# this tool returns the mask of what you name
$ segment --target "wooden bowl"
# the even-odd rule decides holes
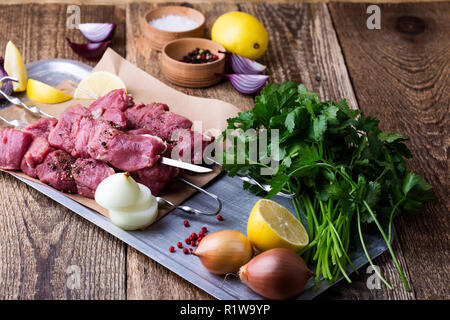
[[[158,8],[149,11],[142,20],[143,30],[145,35],[148,40],[151,47],[156,50],[161,51],[165,44],[173,40],[188,37],[203,37],[204,33],[205,19],[204,15],[200,12],[192,8],[180,6],[167,6]],[[199,23],[199,26],[191,30],[174,32],[162,30],[150,25],[149,21],[167,16],[169,15],[185,16]]]
[[[225,48],[219,44],[211,40],[199,38],[185,38],[172,41],[166,44],[162,51],[161,60],[162,72],[169,81],[180,86],[186,87],[197,88],[205,87],[213,85],[219,82],[222,78],[225,68]],[[197,48],[204,49],[208,49],[214,54],[218,55],[219,59],[215,61],[201,64],[194,64],[182,62],[183,57]]]

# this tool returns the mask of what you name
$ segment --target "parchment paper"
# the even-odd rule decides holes
[[[93,71],[107,71],[118,75],[126,85],[128,93],[132,94],[136,103],[162,102],[167,104],[172,111],[186,117],[192,121],[198,120],[202,122],[203,132],[212,132],[211,129],[222,131],[226,128],[226,119],[235,116],[239,112],[238,108],[226,102],[219,100],[190,96],[173,89],[127,61],[109,47]],[[195,193],[196,190],[176,180],[163,190],[160,196],[178,205]],[[74,104],[89,105],[94,100],[77,100],[73,99],[59,104],[42,104],[29,101],[28,104],[37,106],[47,113],[58,117],[65,109]],[[35,115],[18,106],[11,106],[0,111],[0,115],[9,120],[18,119],[30,123],[40,119]],[[219,168],[215,167],[213,172],[204,174],[184,174],[185,179],[199,186],[204,186],[221,172]],[[86,206],[108,217],[107,210],[102,208],[94,200],[75,194],[64,193],[65,195]],[[74,88],[69,81],[65,81],[56,87],[72,96]],[[167,213],[172,209],[160,206],[158,219]],[[41,183],[37,180],[29,177],[21,172],[13,171],[17,175]],[[0,121],[0,128],[7,128],[6,124]]]

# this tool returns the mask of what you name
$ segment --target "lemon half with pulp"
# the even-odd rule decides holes
[[[117,89],[126,89],[124,82],[116,75],[109,72],[103,71],[98,71],[92,73],[81,81],[75,91],[74,96],[75,99],[88,99],[99,98],[105,95],[111,91]]]
[[[289,210],[274,201],[266,199],[260,199],[254,206],[250,214],[247,225],[247,234],[250,241],[259,251],[265,251],[274,248],[286,248],[294,251],[298,251],[306,246],[309,242],[309,238],[306,230],[299,220],[291,214]]]

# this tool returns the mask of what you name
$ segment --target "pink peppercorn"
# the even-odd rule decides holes
[[[169,249],[170,252],[175,252],[175,250],[174,246],[170,246]]]
[[[185,227],[189,227],[190,225],[188,220],[184,220],[184,222],[183,222]]]
[[[206,227],[205,226],[201,228],[201,232],[203,233],[207,233],[207,231],[208,231]]]
[[[186,248],[184,248],[183,251],[184,254],[189,254],[189,250]]]
[[[220,215],[218,215],[217,218],[219,221],[223,221],[224,220],[222,216]]]
[[[182,248],[182,243],[181,242],[177,242],[177,246],[178,248]]]

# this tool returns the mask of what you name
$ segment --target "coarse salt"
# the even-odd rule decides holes
[[[149,21],[150,25],[161,30],[175,32],[185,31],[193,29],[199,26],[198,22],[189,18],[185,16],[167,15],[167,16]]]

